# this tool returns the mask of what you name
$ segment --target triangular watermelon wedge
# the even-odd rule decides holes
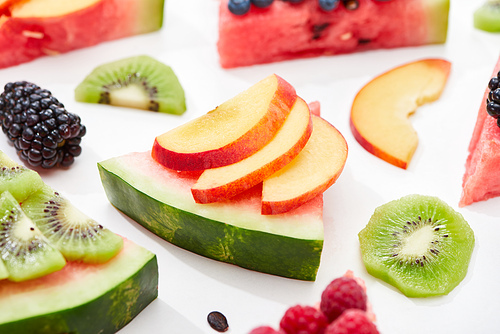
[[[469,147],[469,155],[467,159],[465,173],[463,179],[463,190],[459,204],[460,208],[479,201],[483,201],[495,197],[500,196],[500,129],[497,125],[496,119],[489,116],[486,110],[486,101],[489,91],[487,87],[480,106],[475,127]],[[500,57],[493,71],[495,77],[500,70]]]

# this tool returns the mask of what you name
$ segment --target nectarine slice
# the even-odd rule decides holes
[[[368,151],[378,157],[398,167],[406,169],[418,145],[418,137],[409,120],[409,116],[414,113],[418,106],[439,99],[449,76],[451,63],[442,59],[424,59],[397,67],[377,77],[364,86],[355,97],[351,111],[350,123],[352,132],[357,141]]]
[[[271,75],[204,115],[155,138],[152,153],[152,158],[169,169],[188,171],[201,170],[229,165],[239,161],[257,152],[272,139],[287,117],[297,97],[295,90],[289,83],[276,75]]]
[[[312,115],[313,129],[310,139],[304,148],[296,158],[286,166],[263,181],[262,204],[262,214],[277,214],[286,212],[298,207],[325,191],[338,179],[345,165],[348,149],[346,141],[340,132],[328,122],[320,117]]]
[[[306,144],[312,132],[312,120],[308,105],[303,99],[298,98],[286,120],[273,139],[261,149],[249,157],[238,162],[224,167],[205,170],[191,189],[194,198],[197,203],[208,203],[221,201],[232,197],[256,185],[277,171],[285,166],[297,156]]]

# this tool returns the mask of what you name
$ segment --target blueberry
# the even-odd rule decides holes
[[[287,0],[291,3],[296,4],[303,2],[303,0]]]
[[[319,0],[319,4],[321,8],[322,9],[326,11],[330,11],[338,7],[340,0]]]
[[[251,3],[257,7],[261,8],[265,8],[269,6],[273,3],[274,0],[251,0]]]
[[[234,14],[237,15],[243,15],[247,13],[249,11],[251,3],[250,0],[229,0],[228,7],[229,11]]]

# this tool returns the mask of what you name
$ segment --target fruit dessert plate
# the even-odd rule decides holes
[[[18,165],[0,151],[0,253],[0,333],[35,333],[39,334],[72,333],[90,334],[101,333],[113,334],[123,327],[158,296],[158,269],[156,257],[153,253],[112,232],[80,211],[61,195],[43,183],[38,173]]]
[[[98,164],[101,180],[109,200],[119,210],[154,233],[173,244],[206,257],[262,272],[302,280],[314,280],[319,266],[323,243],[323,193],[339,177],[347,158],[347,145],[341,134],[326,121],[311,113],[310,108],[319,113],[319,103],[308,105],[295,94],[295,90],[281,78],[271,75],[207,114],[157,137],[151,152],[133,153],[103,161]],[[248,132],[262,135],[268,141],[256,143],[247,149],[256,152],[238,151],[238,162],[230,151],[248,139]],[[280,85],[287,88],[286,103],[275,104],[277,89]],[[251,110],[254,117],[247,117],[249,101],[259,101],[260,109]],[[281,126],[259,120],[263,118],[275,117]],[[226,136],[219,136],[226,127],[237,132],[229,134],[229,144]],[[187,152],[178,152],[182,141],[186,142]],[[218,167],[199,169],[216,162]],[[219,160],[213,158],[217,155],[223,157]],[[234,122],[238,127],[227,126]]]
[[[62,2],[55,0],[34,0],[20,1],[12,0],[4,3],[0,10],[0,68],[21,64],[46,55],[56,55],[77,49],[92,46],[107,41],[125,37],[159,30],[163,22],[163,14],[164,0],[83,0]]]
[[[494,197],[500,196],[500,175],[499,171],[500,161],[500,123],[498,120],[500,116],[500,57],[494,68],[493,73],[481,101],[475,126],[469,146],[469,154],[466,161],[462,185],[462,192],[459,204],[462,208],[475,202],[484,201]]]
[[[248,5],[247,12],[242,15],[234,14],[231,10],[236,0],[221,0],[219,12],[219,39],[217,44],[221,67],[228,68],[316,56],[342,54],[376,49],[415,46],[446,42],[448,23],[449,0],[402,0],[384,1],[376,0],[332,1],[304,0],[300,1],[250,1],[237,1]],[[265,3],[265,9],[255,4]],[[333,6],[325,6],[329,1]]]

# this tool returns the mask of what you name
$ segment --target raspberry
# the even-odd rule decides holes
[[[349,309],[342,313],[340,317],[328,326],[324,334],[379,334],[377,328],[373,322],[368,319],[365,312],[358,309]]]
[[[276,331],[276,330],[269,326],[260,326],[262,327],[258,327],[252,330],[249,334],[280,334],[281,332]]]
[[[281,329],[287,334],[323,334],[328,324],[328,320],[322,312],[311,306],[306,306],[296,305],[288,309],[281,320],[280,325]]]
[[[324,289],[321,298],[320,309],[328,319],[330,323],[332,322],[337,318],[347,309],[358,309],[366,311],[367,299],[364,289],[352,278],[343,276],[334,280]]]

